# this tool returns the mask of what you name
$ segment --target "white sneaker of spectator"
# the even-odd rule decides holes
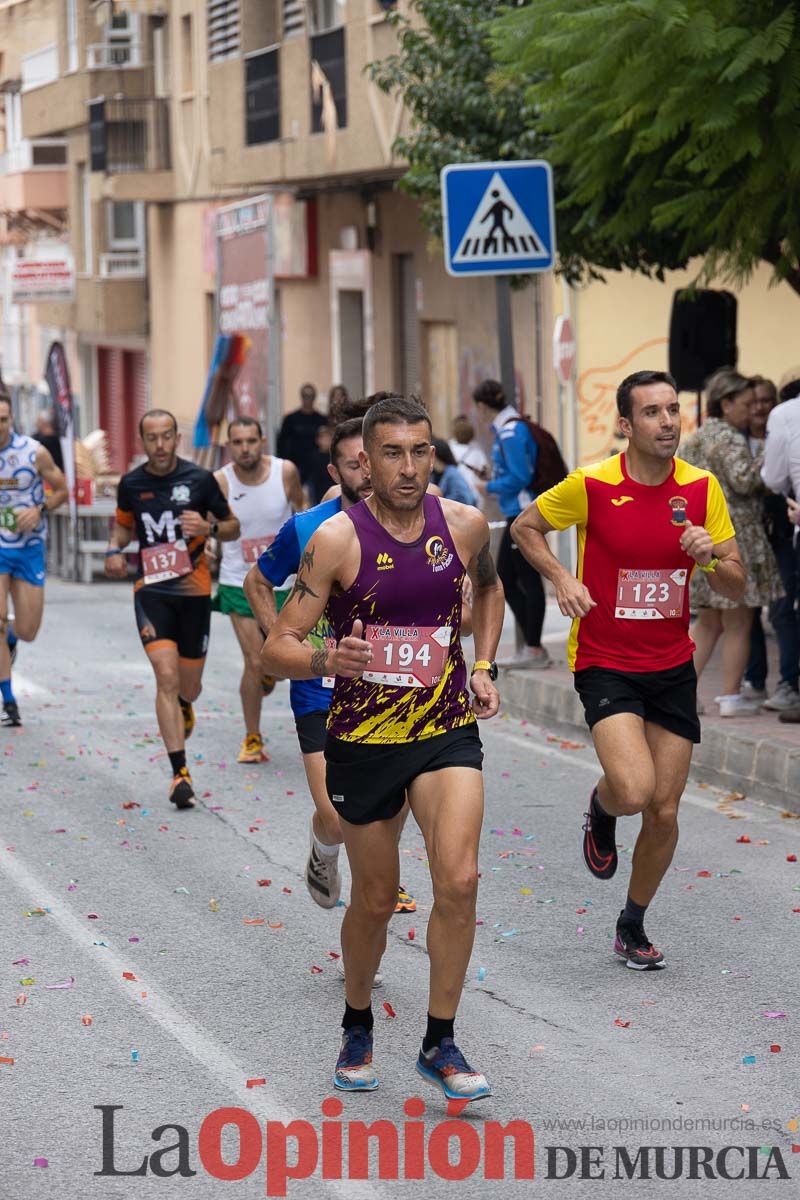
[[[761,708],[761,701],[750,699],[737,692],[736,694],[719,696],[718,699],[721,717],[757,716]]]
[[[772,711],[782,711],[796,706],[800,704],[800,694],[797,690],[793,689],[789,683],[785,681],[781,681],[777,686],[772,696],[764,702],[763,707]]]

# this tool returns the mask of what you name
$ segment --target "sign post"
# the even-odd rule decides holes
[[[486,275],[495,277],[499,352],[503,388],[510,403],[514,403],[515,391],[510,283],[508,276],[544,272],[552,269],[556,253],[552,175],[550,165],[542,160],[449,164],[441,172],[445,268],[454,277]]]

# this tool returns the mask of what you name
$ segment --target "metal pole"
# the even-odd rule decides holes
[[[515,382],[510,280],[507,276],[495,276],[496,290],[497,328],[501,381],[507,402],[511,404],[515,404],[516,386]]]

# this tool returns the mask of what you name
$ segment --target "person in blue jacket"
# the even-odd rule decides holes
[[[478,507],[478,496],[461,474],[453,452],[446,440],[435,436],[432,440],[434,451],[434,467],[431,477],[432,481],[439,487],[444,498]]]
[[[517,655],[502,665],[540,669],[550,666],[550,658],[541,641],[546,606],[544,589],[540,575],[528,562],[512,540],[510,529],[514,520],[535,497],[530,488],[537,464],[538,446],[516,409],[507,401],[501,384],[495,380],[485,380],[472,393],[477,412],[484,425],[490,426],[494,437],[492,452],[493,476],[487,483],[477,482],[478,489],[496,497],[506,524],[498,555],[497,570],[505,591],[506,599],[523,633],[525,645]]]

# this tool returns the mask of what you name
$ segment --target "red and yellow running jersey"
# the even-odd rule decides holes
[[[573,620],[568,645],[569,666],[574,671],[596,666],[629,672],[648,672],[669,669],[689,661],[695,648],[689,634],[689,579],[696,564],[679,546],[687,521],[706,528],[715,546],[735,536],[725,499],[716,477],[677,458],[673,460],[673,472],[662,485],[650,486],[633,481],[627,473],[624,453],[574,471],[565,480],[537,498],[538,511],[557,530],[578,526],[578,575],[597,604],[586,617]]]

